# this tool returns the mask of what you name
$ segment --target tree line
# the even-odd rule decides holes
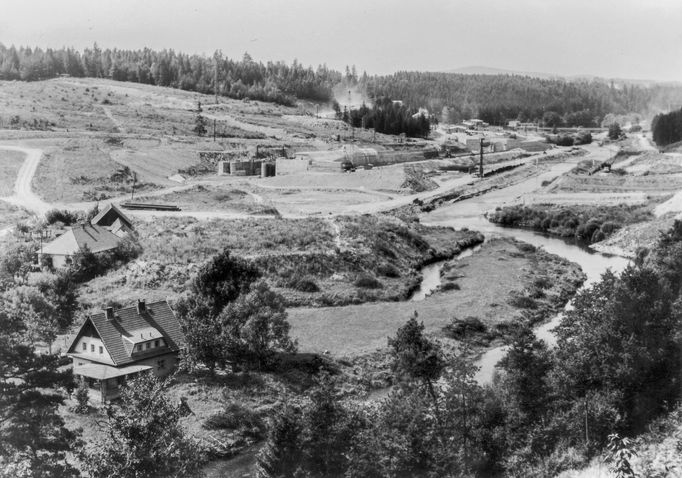
[[[660,114],[655,116],[652,122],[652,130],[653,140],[660,146],[665,146],[682,140],[682,109],[671,112],[667,114]]]
[[[621,115],[633,112],[649,113],[671,102],[680,102],[682,98],[682,87],[671,85],[640,86],[626,83],[617,85],[602,80],[584,81],[569,81],[558,79],[544,79],[514,75],[473,75],[427,72],[399,72],[385,76],[361,76],[358,80],[371,97],[387,96],[414,107],[425,107],[446,122],[457,123],[463,120],[476,117],[493,125],[505,125],[511,120],[530,122],[542,121],[546,113],[555,113],[559,119],[557,126],[579,126],[588,127],[599,126],[602,120],[609,114]]]
[[[400,102],[393,101],[387,97],[376,98],[371,108],[363,104],[360,108],[341,111],[337,101],[333,104],[337,118],[342,119],[354,127],[369,129],[374,129],[380,133],[396,135],[403,134],[409,137],[427,137],[430,130],[431,120],[420,112],[408,107]]]
[[[216,89],[215,72],[217,66],[217,92],[221,95],[238,99],[247,98],[289,105],[295,104],[296,98],[327,102],[332,99],[332,87],[342,80],[342,74],[321,65],[315,70],[311,67],[305,67],[295,60],[289,65],[283,62],[256,62],[246,53],[240,61],[224,57],[218,52],[212,57],[185,54],[171,50],[156,51],[146,48],[139,50],[100,49],[97,44],[80,52],[72,48],[51,49],[5,46],[0,43],[0,80],[14,80],[31,81],[48,79],[63,75],[109,79],[170,87],[212,95]]]

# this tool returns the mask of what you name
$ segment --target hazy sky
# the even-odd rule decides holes
[[[338,70],[355,63],[358,70],[381,74],[401,70],[440,71],[475,65],[525,71],[554,73],[563,75],[593,74],[598,76],[682,81],[682,0],[252,0],[0,0],[0,43],[50,47],[72,46],[81,49],[96,42],[103,47],[135,49],[147,46],[155,49],[170,48],[189,53],[212,54],[217,48],[230,57],[240,57],[247,51],[257,60],[297,60],[314,66],[323,63]]]

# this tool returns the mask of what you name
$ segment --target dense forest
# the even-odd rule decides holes
[[[310,67],[305,68],[295,60],[290,66],[282,62],[257,63],[247,54],[239,61],[228,59],[217,53],[214,57],[178,53],[172,50],[154,51],[150,49],[136,50],[100,49],[97,44],[81,53],[71,48],[51,49],[6,47],[0,44],[0,80],[18,80],[29,81],[49,79],[62,75],[103,78],[177,88],[204,93],[214,93],[215,69],[217,63],[218,94],[238,99],[245,98],[293,105],[297,98],[328,102],[332,97],[332,87],[343,79],[340,73],[322,66],[314,70]]]
[[[510,120],[551,122],[551,126],[599,126],[607,114],[648,113],[660,111],[671,103],[679,103],[682,98],[682,86],[659,85],[648,87],[624,84],[615,85],[604,81],[570,81],[507,75],[469,75],[445,73],[413,72],[399,72],[388,76],[362,76],[359,81],[372,97],[386,96],[399,100],[412,107],[425,107],[444,121],[456,123],[473,117],[477,117],[493,125],[505,125]]]
[[[406,106],[400,102],[396,102],[386,97],[376,99],[371,108],[364,104],[360,108],[342,112],[335,101],[334,105],[338,117],[343,119],[354,127],[373,128],[380,133],[397,135],[402,133],[410,137],[427,137],[430,130],[430,121],[425,115]]]
[[[661,146],[665,146],[682,140],[682,109],[666,114],[660,114],[655,116],[652,122],[652,132],[653,138],[657,145]]]

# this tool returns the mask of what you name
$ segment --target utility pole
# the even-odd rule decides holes
[[[349,90],[348,93],[348,104],[349,120],[351,128],[352,135],[351,136],[352,141],[354,141],[354,129],[352,117],[351,112],[351,90]]]
[[[479,170],[479,175],[482,181],[483,177],[483,154],[484,138],[480,138],[480,151]]]
[[[213,140],[215,143],[216,139],[216,120],[214,117],[213,122]]]

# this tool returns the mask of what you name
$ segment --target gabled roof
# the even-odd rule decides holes
[[[92,225],[111,226],[119,219],[127,228],[132,228],[132,221],[115,205],[109,202],[97,215],[90,220]]]
[[[83,225],[72,226],[69,230],[51,242],[43,246],[42,251],[45,254],[72,255],[82,250],[87,246],[91,252],[96,253],[111,250],[118,247],[121,239],[117,236],[105,228],[100,226],[83,224]]]
[[[145,310],[138,314],[137,305],[117,310],[113,320],[107,319],[104,311],[92,315],[87,318],[79,330],[68,349],[68,353],[78,353],[74,349],[86,324],[91,323],[99,335],[113,362],[117,366],[127,365],[152,356],[178,351],[185,346],[185,340],[179,322],[165,300],[153,303],[146,304]],[[133,344],[141,332],[154,335],[144,340],[151,340],[162,337],[166,343],[165,347],[154,348],[132,356]]]

